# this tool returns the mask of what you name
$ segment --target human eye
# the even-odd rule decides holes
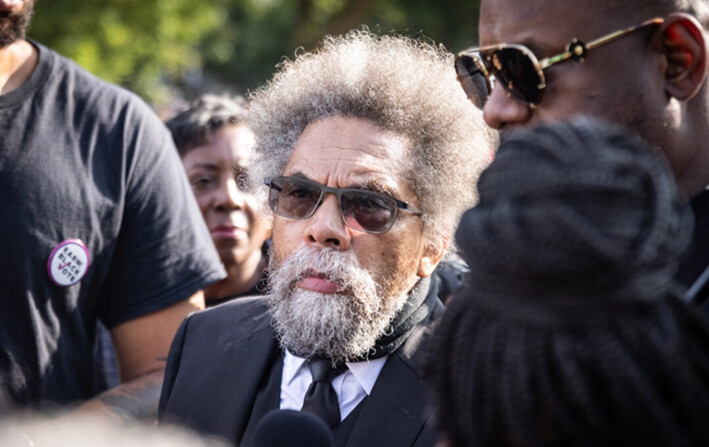
[[[196,175],[190,178],[190,183],[193,189],[197,191],[201,191],[206,190],[210,188],[214,185],[215,181],[214,176],[205,175]]]
[[[312,190],[302,186],[296,185],[295,185],[290,189],[288,191],[288,195],[289,197],[298,198],[305,198],[311,195],[313,192]]]
[[[360,195],[360,208],[365,209],[372,211],[378,211],[387,209],[391,208],[392,199],[386,196],[375,193],[368,193]]]
[[[353,191],[349,194],[345,194],[343,197],[352,208],[357,210],[358,213],[367,213],[372,214],[384,212],[390,212],[396,207],[394,199],[387,194],[382,192],[377,192],[365,189],[361,190]]]

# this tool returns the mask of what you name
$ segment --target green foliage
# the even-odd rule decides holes
[[[463,2],[456,0],[235,0],[230,3],[229,10],[230,29],[219,31],[203,41],[202,46],[207,68],[229,84],[242,91],[252,89],[269,78],[277,63],[284,57],[292,58],[298,48],[312,49],[325,34],[342,34],[352,29],[365,25],[377,32],[397,32],[408,35],[424,36],[442,44],[452,52],[463,49],[477,42],[477,29],[479,0]],[[218,42],[225,40],[231,42],[229,58],[215,58],[210,49],[219,46]]]
[[[364,25],[377,32],[397,32],[408,35],[424,36],[441,43],[453,52],[475,43],[477,39],[477,14],[479,0],[464,2],[448,0],[53,0],[37,0],[35,14],[29,35],[74,60],[103,79],[125,86],[153,102],[163,102],[175,85],[187,89],[182,93],[189,97],[192,90],[210,89],[186,80],[190,73],[205,73],[216,78],[231,90],[244,92],[257,86],[269,78],[278,62],[284,57],[293,57],[298,47],[311,50],[325,34],[340,34]],[[197,76],[196,83],[203,83],[203,77]]]
[[[39,1],[35,4],[35,13],[28,35],[32,38],[53,48],[103,79],[125,86],[152,101],[164,99],[166,81],[180,76],[183,70],[199,68],[203,61],[197,49],[198,44],[207,32],[224,25],[225,7],[196,0],[63,0]]]

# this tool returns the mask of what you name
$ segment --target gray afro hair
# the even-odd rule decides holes
[[[250,115],[252,130],[256,133],[257,147],[253,178],[257,181],[281,175],[299,137],[309,123],[332,116],[350,117],[370,120],[385,129],[406,137],[410,142],[409,185],[416,194],[428,234],[449,238],[462,212],[476,203],[476,184],[479,174],[491,160],[496,140],[495,134],[484,125],[481,112],[470,103],[456,79],[452,54],[423,40],[395,35],[377,36],[365,29],[358,29],[339,37],[327,36],[314,52],[298,54],[294,60],[284,60],[271,80],[250,95]],[[265,188],[256,188],[266,194]]]

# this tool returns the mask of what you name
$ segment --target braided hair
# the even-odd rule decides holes
[[[451,446],[696,446],[709,444],[709,325],[698,311],[679,299],[672,279],[678,259],[691,234],[691,213],[677,189],[669,167],[659,154],[634,137],[584,118],[517,131],[504,138],[495,160],[479,179],[480,204],[464,215],[456,237],[470,269],[470,287],[453,299],[436,332],[428,366],[434,391],[439,429]]]

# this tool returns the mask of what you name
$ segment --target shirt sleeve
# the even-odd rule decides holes
[[[169,132],[151,111],[137,107],[126,113],[122,135],[125,171],[125,193],[121,226],[114,253],[100,296],[99,316],[108,328],[143,315],[154,312],[185,299],[210,284],[225,277],[225,273],[189,186],[187,178]]]

